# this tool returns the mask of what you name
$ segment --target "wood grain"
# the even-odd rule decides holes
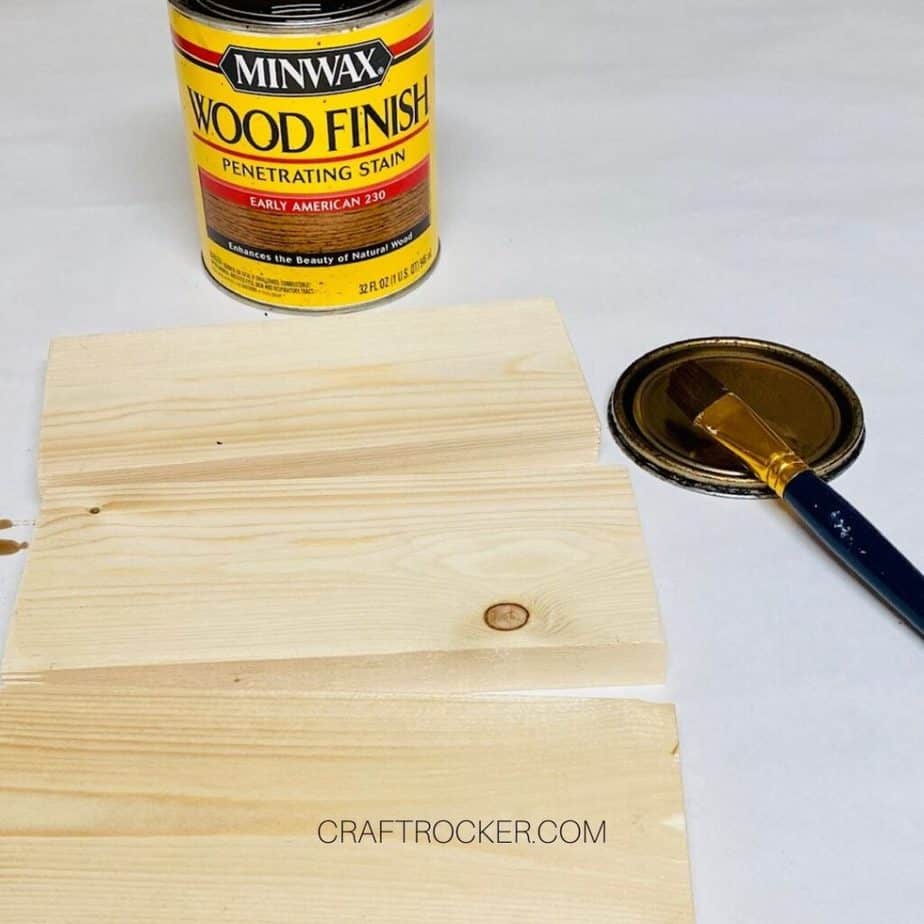
[[[672,707],[614,700],[338,698],[256,694],[154,693],[85,688],[56,692],[12,688],[0,694],[0,885],[5,917],[17,922],[202,922],[282,924],[305,920],[606,922],[610,924],[687,924],[692,918],[675,722]],[[526,820],[534,827],[543,819],[605,822],[605,836],[596,843],[438,844],[403,842],[322,845],[317,828],[324,819]]]
[[[550,300],[431,310],[395,311],[218,327],[57,339],[51,344],[39,456],[39,487],[84,484],[146,483],[152,480],[219,480],[517,468],[594,462],[599,448],[599,423],[558,311]]]
[[[2,671],[8,675],[70,669],[211,664],[211,681],[224,685],[245,674],[252,686],[278,685],[331,690],[485,690],[656,682],[664,676],[664,650],[653,587],[628,477],[623,468],[587,467],[544,472],[486,473],[57,489],[47,493],[19,597]],[[496,603],[518,603],[530,610],[529,622],[516,632],[497,632],[485,624],[484,612]],[[182,680],[171,667],[159,679],[195,687],[201,680]],[[267,679],[276,668],[254,666],[259,661],[279,662],[278,680]],[[218,668],[214,662],[250,662]]]
[[[394,196],[379,204],[345,211],[316,213],[306,212],[283,214],[273,211],[266,211],[234,202],[212,192],[202,183],[202,200],[207,226],[234,241],[240,242],[247,247],[294,254],[338,253],[375,246],[399,237],[430,217],[431,185],[428,176],[409,191]]]

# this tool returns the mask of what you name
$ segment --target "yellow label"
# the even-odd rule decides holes
[[[432,0],[425,0],[361,27],[306,34],[245,32],[198,21],[172,7],[171,20],[183,111],[188,132],[204,260],[212,276],[230,291],[269,306],[320,311],[353,307],[395,294],[415,283],[432,267],[438,248],[434,146],[434,69]]]

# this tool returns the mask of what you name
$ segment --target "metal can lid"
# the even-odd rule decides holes
[[[406,4],[408,0],[320,0],[316,2],[269,2],[257,0],[174,0],[176,5],[191,13],[203,15],[224,21],[248,25],[279,27],[298,25],[321,26],[345,23],[382,13]]]
[[[667,386],[671,371],[684,361],[696,360],[751,405],[791,444],[822,477],[832,478],[848,467],[859,456],[865,437],[864,414],[858,395],[842,376],[816,358],[795,349],[771,342],[740,338],[717,337],[683,341],[659,348],[638,359],[620,377],[610,403],[610,426],[616,440],[636,462],[654,474],[687,488],[729,496],[773,496],[771,491],[754,477],[736,457],[691,424],[667,396]]]

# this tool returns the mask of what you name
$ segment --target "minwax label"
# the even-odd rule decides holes
[[[354,307],[402,292],[431,268],[439,246],[436,226],[434,159],[434,73],[432,1],[427,0],[355,28],[313,33],[257,32],[203,22],[172,8],[171,18],[182,104],[189,137],[204,263],[214,279],[234,293],[270,306],[321,311]]]

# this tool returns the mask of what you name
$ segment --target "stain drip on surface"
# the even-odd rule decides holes
[[[0,540],[0,556],[8,556],[13,555],[21,551],[28,549],[29,545],[27,542],[19,542],[12,540]],[[0,519],[0,530],[4,530],[12,528],[14,524],[10,519]]]

